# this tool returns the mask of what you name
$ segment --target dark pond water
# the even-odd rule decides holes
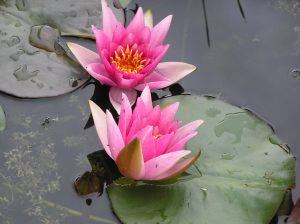
[[[203,1],[197,0],[140,0],[136,2],[144,8],[153,10],[155,23],[169,14],[174,14],[173,22],[166,41],[172,44],[164,60],[183,61],[196,65],[199,69],[181,82],[186,91],[196,94],[209,94],[218,96],[222,99],[236,105],[248,108],[272,124],[278,136],[288,144],[295,155],[300,155],[300,70],[300,37],[300,1],[270,0],[244,0],[240,2],[244,13],[244,19],[237,0],[220,1],[216,0],[205,1],[207,26],[204,18]],[[7,115],[7,128],[0,136],[1,151],[0,158],[0,223],[119,223],[111,211],[106,193],[101,197],[78,197],[73,189],[74,179],[90,168],[86,155],[101,148],[94,128],[84,129],[90,115],[87,100],[94,95],[94,84],[63,96],[46,99],[24,100],[0,94],[0,102]],[[293,193],[294,200],[300,197],[299,187]],[[107,92],[99,92],[96,97],[101,99]]]

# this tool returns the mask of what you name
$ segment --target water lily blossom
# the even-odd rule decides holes
[[[69,48],[80,63],[87,71],[91,76],[105,84],[111,86],[110,93],[110,100],[118,112],[120,113],[122,93],[126,94],[131,104],[135,102],[137,94],[136,90],[142,91],[147,85],[153,90],[166,87],[176,82],[192,72],[197,68],[193,65],[181,62],[160,62],[169,48],[168,44],[164,45],[163,42],[169,29],[172,18],[172,15],[168,16],[152,28],[152,19],[151,12],[146,13],[145,18],[142,8],[138,8],[135,16],[128,26],[126,27],[118,21],[112,11],[108,6],[106,1],[102,0],[103,24],[102,30],[92,27],[95,36],[98,53],[92,51],[74,43],[68,43]]]
[[[184,159],[191,151],[184,149],[185,144],[192,138],[197,135],[196,129],[204,122],[201,120],[197,120],[180,127],[181,121],[174,120],[180,103],[175,103],[163,109],[161,109],[158,105],[153,108],[149,86],[146,86],[141,95],[137,100],[136,108],[132,111],[129,100],[125,94],[123,94],[119,120],[117,124],[108,109],[105,114],[96,104],[90,101],[90,105],[96,129],[101,142],[108,155],[115,161],[121,173],[125,176],[135,180],[164,180],[178,175],[183,172],[196,161],[200,154]]]

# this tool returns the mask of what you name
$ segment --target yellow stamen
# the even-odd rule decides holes
[[[114,52],[114,56],[112,57],[111,58],[111,63],[114,64],[117,69],[126,73],[132,73],[136,74],[143,69],[146,64],[146,60],[143,56],[143,52],[139,52],[138,50],[133,51],[127,44],[125,51],[123,48]]]

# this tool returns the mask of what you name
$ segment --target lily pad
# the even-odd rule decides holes
[[[0,107],[0,131],[3,131],[5,129],[6,125],[6,121],[5,114],[1,106]]]
[[[185,123],[198,119],[202,119],[206,122],[199,128],[199,133],[186,147],[194,153],[201,149],[202,155],[189,172],[199,176],[189,180],[168,185],[161,185],[145,183],[137,185],[123,186],[112,184],[107,188],[114,212],[124,224],[130,224],[166,223],[179,224],[185,223],[196,224],[221,223],[236,224],[268,224],[276,213],[288,188],[294,185],[295,177],[295,158],[289,153],[287,148],[276,138],[270,126],[252,113],[210,97],[203,97],[186,95],[167,98],[157,101],[162,107],[179,100],[181,104],[177,117]],[[271,142],[270,139],[277,139]]]
[[[101,5],[99,0],[79,1],[81,0],[59,0],[59,6],[52,1],[44,0],[0,0],[0,47],[1,77],[0,91],[19,97],[26,98],[32,98],[56,96],[72,91],[81,86],[90,76],[75,62],[71,60],[58,49],[56,50],[55,44],[61,33],[65,35],[72,34],[82,34],[91,33],[91,25],[95,25],[101,28]],[[120,22],[124,22],[124,10],[115,8],[112,0],[109,2]]]

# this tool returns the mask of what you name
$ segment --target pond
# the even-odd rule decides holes
[[[299,101],[300,91],[300,1],[270,0],[235,1],[231,0],[222,1],[214,0],[207,1],[191,0],[184,1],[178,0],[138,0],[130,3],[128,7],[134,9],[136,3],[146,9],[152,9],[155,23],[172,13],[174,17],[166,42],[172,44],[164,59],[168,61],[182,61],[196,65],[198,70],[179,82],[185,91],[195,94],[215,96],[234,105],[248,109],[267,121],[274,129],[276,133],[291,149],[294,155],[300,156],[300,105]],[[89,127],[90,111],[87,100],[91,98],[108,105],[106,88],[95,91],[95,85],[91,80],[89,85],[85,85],[73,92],[52,98],[30,99],[23,99],[3,94],[0,95],[0,101],[7,118],[7,127],[0,135],[1,152],[0,157],[0,223],[120,223],[112,212],[106,191],[104,191],[102,196],[94,195],[83,197],[78,196],[73,187],[74,180],[91,168],[87,158],[88,154],[101,149],[94,127]],[[294,203],[300,196],[300,190],[298,186],[293,192]],[[160,96],[169,94],[169,89],[157,92]],[[171,89],[173,93],[181,88],[176,86]],[[132,12],[128,9],[127,14],[128,18],[132,17]],[[296,168],[298,172],[300,165],[298,160]],[[296,183],[300,185],[300,177]]]

